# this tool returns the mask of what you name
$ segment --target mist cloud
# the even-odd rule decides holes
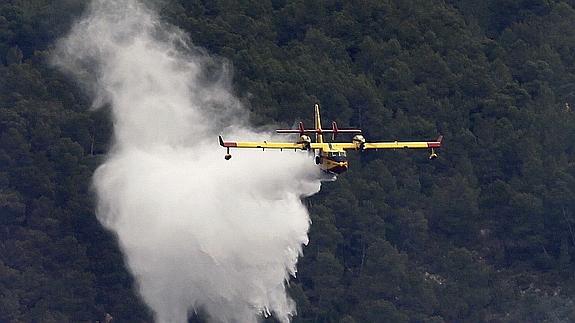
[[[223,160],[224,151],[217,143],[217,135],[221,133],[230,138],[271,139],[246,127],[245,111],[229,89],[229,80],[225,64],[194,47],[183,31],[161,22],[152,10],[135,0],[94,0],[85,15],[57,45],[53,63],[75,77],[94,96],[94,106],[111,105],[114,124],[114,142],[107,159],[94,174],[94,185],[98,198],[97,216],[103,225],[116,234],[130,270],[137,280],[139,293],[153,311],[158,322],[185,322],[191,311],[202,310],[215,322],[253,322],[270,310],[279,321],[287,322],[295,312],[295,305],[284,290],[286,282],[296,271],[297,259],[308,240],[309,216],[300,199],[319,191],[318,171],[305,152],[233,151],[234,158],[230,161]],[[205,73],[208,66],[217,73]]]

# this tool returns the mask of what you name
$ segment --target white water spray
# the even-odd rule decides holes
[[[70,34],[58,43],[54,59],[56,65],[75,76],[95,96],[95,106],[110,104],[113,112],[115,141],[106,161],[94,174],[94,184],[98,197],[98,218],[105,227],[116,233],[130,270],[136,278],[141,296],[152,309],[158,322],[185,322],[191,311],[202,310],[215,322],[253,322],[270,311],[279,321],[288,322],[295,313],[295,305],[286,293],[285,285],[290,275],[295,275],[297,259],[308,239],[309,216],[300,198],[318,192],[320,185],[316,168],[305,153],[248,151],[236,152],[231,162],[223,159],[224,150],[217,144],[217,134],[223,132],[227,137],[269,139],[248,129],[241,115],[245,113],[229,90],[229,80],[223,67],[218,68],[220,77],[206,76],[205,66],[217,66],[213,58],[192,47],[184,34],[177,28],[163,24],[151,10],[135,0],[94,0],[87,13],[73,28]]]

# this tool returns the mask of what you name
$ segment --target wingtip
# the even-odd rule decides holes
[[[225,146],[224,143],[223,139],[221,135],[217,136],[219,137],[219,144],[223,147]]]
[[[435,141],[429,142],[427,144],[429,148],[440,148],[442,144],[443,137],[441,134]]]

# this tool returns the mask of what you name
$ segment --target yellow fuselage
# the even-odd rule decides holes
[[[318,156],[316,156],[316,162],[322,170],[327,172],[336,174],[340,174],[344,172],[348,169],[348,163],[345,151],[343,150],[330,150],[326,151],[324,150],[320,150]]]

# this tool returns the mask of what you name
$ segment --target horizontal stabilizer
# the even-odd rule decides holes
[[[335,134],[342,133],[348,133],[357,134],[362,133],[362,129],[345,128],[340,130],[335,122],[332,123],[332,129],[305,129],[303,123],[304,122],[300,122],[297,129],[279,129],[275,131],[278,133],[284,134],[297,133],[301,135],[306,134],[316,134],[331,133]]]
[[[279,133],[283,134],[292,133],[311,134],[320,133],[353,133],[357,134],[362,133],[362,130],[358,129],[339,129],[335,131],[331,129],[305,129],[302,131],[295,129],[277,129],[276,132]]]

